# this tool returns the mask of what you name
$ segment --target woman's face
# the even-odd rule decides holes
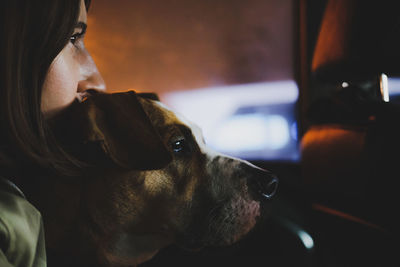
[[[57,56],[52,63],[46,77],[43,88],[41,102],[41,109],[45,117],[50,117],[71,104],[75,99],[82,100],[85,96],[87,89],[105,90],[105,84],[91,56],[84,46],[84,35],[86,30],[87,16],[85,5],[83,0],[81,0],[80,11],[78,22],[70,39],[70,41]]]

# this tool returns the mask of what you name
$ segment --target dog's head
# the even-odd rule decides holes
[[[95,166],[92,177],[86,179],[80,198],[81,207],[84,211],[86,219],[79,219],[80,229],[84,229],[101,257],[112,263],[125,264],[140,263],[152,257],[160,249],[174,242],[183,248],[196,249],[205,246],[233,244],[252,229],[268,200],[275,192],[278,182],[274,175],[245,161],[225,156],[211,150],[206,146],[200,129],[162,104],[152,95],[147,94],[143,95],[130,92],[114,94],[95,94],[82,103],[72,106],[69,111],[55,120],[55,132],[61,143],[84,160]],[[79,129],[74,129],[72,135],[70,128],[77,124]]]

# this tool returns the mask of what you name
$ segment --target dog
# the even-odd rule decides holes
[[[262,212],[277,189],[278,179],[270,172],[257,167],[248,162],[220,154],[207,147],[201,133],[201,129],[161,103],[155,94],[141,94],[129,91],[120,93],[95,93],[82,102],[72,104],[67,110],[49,121],[54,135],[66,152],[77,157],[82,164],[82,173],[71,177],[39,177],[24,188],[30,201],[38,208],[43,217],[49,266],[135,266],[150,259],[161,249],[174,243],[186,249],[196,250],[206,246],[223,246],[232,244],[247,234],[255,225]]]

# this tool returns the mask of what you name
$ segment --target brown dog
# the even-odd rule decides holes
[[[251,230],[260,214],[261,207],[275,192],[278,180],[270,173],[247,162],[221,155],[208,149],[204,143],[200,129],[164,106],[150,94],[137,94],[131,91],[117,94],[95,94],[82,103],[77,103],[53,121],[55,135],[69,152],[80,157],[87,165],[84,172],[78,177],[43,178],[25,187],[28,197],[41,212],[44,220],[49,266],[117,266],[129,266],[139,264],[149,259],[162,248],[173,243],[188,249],[196,249],[206,246],[232,244]]]

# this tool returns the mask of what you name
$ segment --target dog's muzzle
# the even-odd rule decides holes
[[[252,170],[253,175],[249,178],[248,183],[248,185],[255,196],[258,200],[262,200],[269,199],[275,195],[278,185],[278,179],[275,175],[268,171],[262,169],[256,168]]]

